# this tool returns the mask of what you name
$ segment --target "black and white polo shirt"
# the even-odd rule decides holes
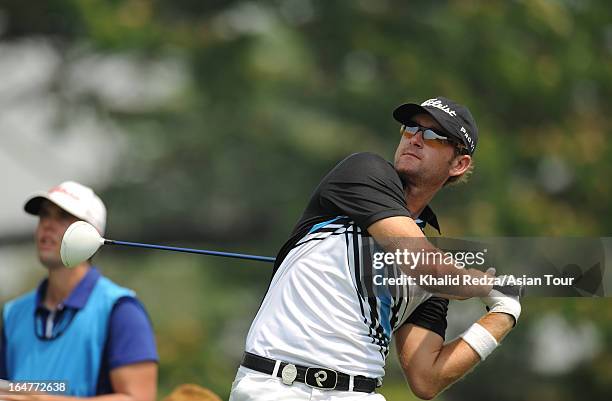
[[[396,216],[411,216],[404,201],[403,183],[391,163],[372,153],[358,153],[350,156],[341,162],[321,181],[293,232],[278,254],[269,288],[248,333],[246,344],[246,351],[270,358],[282,360],[301,365],[326,367],[349,374],[383,378],[385,362],[393,332],[406,323],[412,323],[433,331],[444,338],[448,300],[436,297],[418,286],[400,286],[387,290],[374,291],[372,287],[372,253],[377,248],[366,227],[381,219]],[[427,223],[439,230],[435,215],[428,206],[415,221],[423,229]],[[400,276],[401,272],[397,269],[391,274]]]

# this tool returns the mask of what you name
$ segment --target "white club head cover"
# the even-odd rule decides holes
[[[83,221],[77,221],[68,227],[62,239],[60,254],[63,264],[67,267],[73,267],[93,256],[103,243],[104,245],[104,240],[92,225]]]

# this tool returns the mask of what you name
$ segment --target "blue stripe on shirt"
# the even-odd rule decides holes
[[[327,221],[322,222],[314,225],[308,233],[309,234],[310,234],[321,228],[325,227],[325,226],[334,222],[346,216],[338,216],[334,218]]]

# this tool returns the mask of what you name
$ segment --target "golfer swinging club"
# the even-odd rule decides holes
[[[342,161],[321,180],[291,235],[278,254],[269,288],[248,333],[245,352],[232,388],[230,400],[385,400],[376,390],[382,383],[386,358],[391,340],[394,335],[399,359],[410,388],[421,399],[431,399],[487,357],[516,323],[521,311],[517,288],[509,286],[503,288],[486,285],[438,286],[405,285],[389,296],[365,291],[363,283],[371,270],[373,243],[390,253],[400,250],[437,251],[425,238],[422,230],[427,223],[439,230],[437,219],[428,204],[437,192],[449,183],[464,180],[472,170],[472,159],[478,140],[477,126],[468,109],[446,98],[438,97],[419,104],[403,104],[392,115],[401,125],[401,138],[392,164],[372,153],[353,154]],[[444,343],[448,298],[464,298],[479,297],[490,310],[455,340]],[[439,277],[450,274],[489,282],[494,272],[483,273],[475,269],[460,269],[451,261],[438,259],[434,264],[416,266],[413,270],[400,266],[405,274],[429,274]]]

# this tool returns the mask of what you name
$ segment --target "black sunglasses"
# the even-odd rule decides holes
[[[464,144],[460,143],[455,140],[448,137],[447,134],[438,131],[432,128],[424,127],[415,122],[412,121],[407,124],[401,125],[400,132],[403,134],[407,134],[411,136],[416,135],[420,130],[423,134],[423,140],[434,140],[445,141],[449,143],[454,146],[459,154],[468,154],[467,148]]]

